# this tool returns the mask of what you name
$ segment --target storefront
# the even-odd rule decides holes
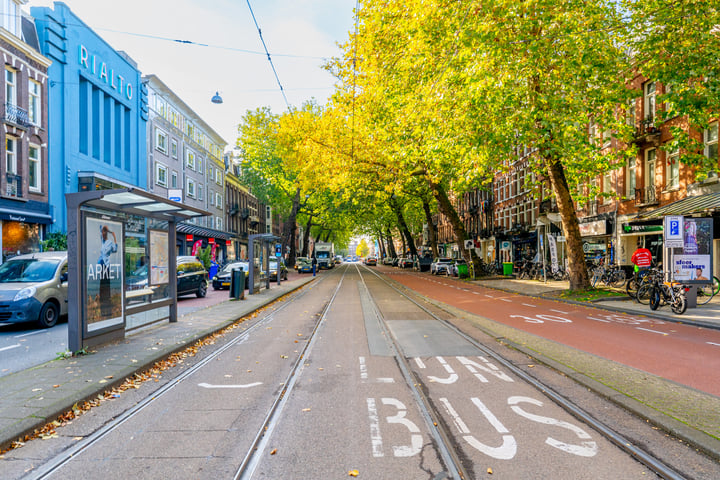
[[[177,249],[180,255],[196,255],[199,249],[211,246],[211,259],[220,265],[224,265],[227,261],[236,259],[235,252],[235,245],[236,237],[226,232],[207,228],[183,222],[177,224]],[[241,258],[247,258],[247,252],[246,256]]]
[[[2,260],[3,262],[10,257],[22,254],[37,252],[41,250],[41,243],[44,233],[45,225],[51,223],[51,217],[48,213],[35,212],[31,213],[23,211],[19,211],[0,208],[0,223],[2,227],[2,236],[0,239],[0,246],[2,253]]]
[[[593,219],[588,221],[581,221],[579,225],[583,248],[586,262],[595,263],[605,262],[606,263],[615,263],[617,255],[615,242],[613,240],[613,221],[608,218],[601,218],[593,217]]]
[[[631,257],[639,245],[650,250],[654,262],[659,263],[663,263],[663,229],[662,220],[651,220],[643,222],[639,221],[626,222],[622,223],[619,230],[618,247],[617,258],[618,256],[618,264],[622,266],[632,266]]]

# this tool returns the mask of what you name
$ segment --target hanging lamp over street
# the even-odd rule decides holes
[[[217,104],[221,104],[223,103],[223,99],[222,98],[219,94],[220,93],[216,91],[216,94],[212,97],[211,102]]]

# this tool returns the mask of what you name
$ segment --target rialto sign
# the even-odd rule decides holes
[[[133,96],[133,85],[119,74],[115,74],[114,69],[108,67],[107,63],[103,61],[94,54],[90,54],[84,45],[79,45],[79,64],[101,81],[108,85],[112,89],[125,96],[128,100],[132,100]]]

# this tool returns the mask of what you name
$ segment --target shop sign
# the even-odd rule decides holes
[[[607,246],[603,243],[590,243],[586,242],[584,243],[583,244],[583,251],[584,253],[588,253],[599,250],[605,251]]]
[[[607,233],[607,222],[608,221],[604,220],[591,221],[593,222],[582,223],[579,225],[580,231],[581,236],[606,235]]]
[[[623,224],[622,229],[624,234],[634,234],[641,233],[639,234],[652,233],[659,233],[663,232],[663,225],[632,225],[625,223],[627,224]]]
[[[508,241],[503,241],[501,244],[501,249],[504,250],[509,250],[510,248],[510,242]]]

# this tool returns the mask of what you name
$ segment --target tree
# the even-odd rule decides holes
[[[365,239],[366,238],[362,238],[358,244],[358,245],[356,249],[356,255],[363,257],[367,256],[369,252],[369,248]]]

